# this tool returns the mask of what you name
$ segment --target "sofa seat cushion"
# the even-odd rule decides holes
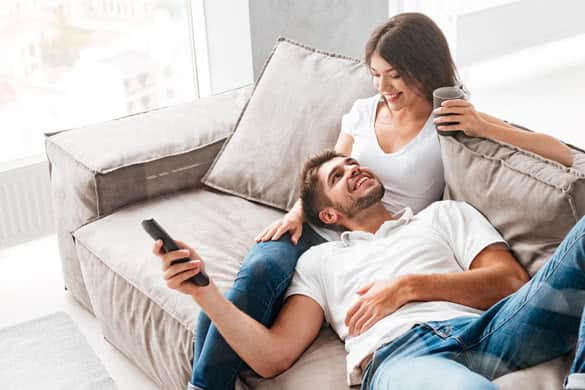
[[[273,389],[288,390],[308,389],[317,388],[322,390],[357,389],[357,387],[349,388],[345,382],[345,352],[341,343],[329,328],[324,328],[317,339],[294,366],[277,377],[270,379],[261,379],[249,371],[245,371],[242,376],[243,383],[236,387],[236,390],[252,389],[257,390],[269,390]],[[496,379],[493,383],[501,390],[543,390],[562,389],[564,377],[568,373],[572,360],[572,356],[569,354],[533,367],[508,374]]]
[[[192,299],[167,287],[162,277],[159,260],[151,253],[152,241],[139,225],[142,219],[155,217],[172,236],[195,247],[205,260],[208,273],[223,292],[230,287],[245,255],[254,242],[254,236],[263,227],[283,213],[273,209],[262,207],[240,198],[203,189],[198,189],[159,198],[125,208],[107,217],[84,226],[74,233],[84,279],[89,288],[91,301],[106,338],[133,360],[163,388],[183,389],[190,377],[194,328],[200,309]],[[307,387],[317,387],[323,389],[347,389],[345,378],[345,352],[343,344],[328,327],[324,327],[317,339],[292,368],[275,378],[265,380],[248,371],[243,373],[239,388],[267,389],[297,389]],[[511,384],[501,389],[548,389],[540,383],[559,383],[568,366],[563,361],[532,369],[532,374],[527,377],[525,370],[496,380]],[[515,376],[521,379],[521,386]]]
[[[160,260],[151,253],[153,241],[143,230],[140,221],[154,216],[173,237],[194,246],[206,261],[207,270],[220,289],[225,291],[230,287],[244,257],[254,242],[255,233],[283,214],[273,209],[260,207],[244,199],[201,189],[161,197],[124,208],[111,215],[86,225],[74,232],[83,278],[87,286],[96,317],[100,321],[105,337],[120,350],[134,361],[163,388],[183,389],[190,377],[194,328],[200,308],[190,297],[168,288],[162,276]]]
[[[74,233],[78,245],[83,246],[98,258],[115,273],[121,276],[150,299],[154,301],[179,320],[185,327],[192,328],[195,321],[195,304],[191,298],[168,288],[162,276],[160,260],[151,253],[153,242],[141,227],[141,220],[153,217],[176,239],[183,241],[195,248],[205,261],[207,271],[221,290],[225,291],[230,287],[245,255],[254,243],[255,234],[269,223],[281,216],[281,212],[268,208],[260,207],[240,198],[202,189],[198,189],[157,198],[151,201],[136,204],[121,210],[107,217],[84,226]],[[84,278],[92,276],[84,274]]]

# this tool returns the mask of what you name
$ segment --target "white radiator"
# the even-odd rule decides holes
[[[54,226],[53,211],[51,203],[48,165],[48,161],[46,161],[26,166],[8,169],[0,172],[0,249],[26,242],[55,232]]]

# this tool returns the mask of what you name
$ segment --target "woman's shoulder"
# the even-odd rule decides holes
[[[364,131],[364,127],[368,128],[371,124],[371,119],[373,111],[375,108],[375,104],[379,99],[379,95],[374,95],[374,96],[358,99],[354,102],[350,111],[343,117],[342,124],[342,131],[354,135],[357,133]]]
[[[371,111],[371,110],[375,103],[379,102],[380,100],[380,96],[381,95],[377,94],[372,96],[358,99],[354,102],[352,109],[354,110],[367,111]]]

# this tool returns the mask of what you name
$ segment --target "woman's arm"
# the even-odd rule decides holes
[[[336,152],[341,153],[347,156],[351,155],[353,143],[354,141],[352,136],[346,133],[342,132],[341,132],[336,143],[334,148]]]
[[[448,122],[460,122],[456,125],[447,125],[439,126],[439,130],[462,130],[469,136],[488,138],[511,144],[528,151],[538,154],[543,157],[560,163],[569,167],[573,165],[573,155],[570,148],[552,136],[523,130],[487,114],[476,111],[472,104],[464,100],[451,100],[443,103],[442,107],[435,110],[434,114],[454,114],[438,117],[433,121],[437,124]]]

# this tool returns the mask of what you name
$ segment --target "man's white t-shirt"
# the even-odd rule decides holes
[[[492,244],[505,241],[490,223],[476,210],[465,202],[441,201],[433,204],[415,216],[410,209],[405,209],[398,219],[385,222],[375,234],[357,231],[343,233],[340,241],[329,242],[311,248],[300,257],[296,271],[286,296],[298,294],[310,297],[322,307],[326,320],[345,343],[347,359],[348,384],[353,385],[361,382],[360,362],[371,355],[377,348],[391,341],[419,323],[430,321],[440,321],[462,316],[478,316],[482,311],[448,301],[415,302],[409,303],[379,321],[365,332],[355,337],[349,336],[347,327],[344,322],[347,311],[360,298],[355,292],[361,287],[374,280],[390,280],[406,274],[429,274],[462,272],[470,269],[471,263],[481,250]]]
[[[353,137],[352,155],[362,166],[370,168],[381,180],[386,191],[382,200],[387,210],[394,214],[407,207],[412,209],[415,214],[433,202],[441,199],[445,185],[444,181],[443,168],[439,139],[430,115],[418,135],[400,150],[393,153],[385,153],[380,146],[375,131],[374,125],[377,109],[381,96],[378,94],[371,97],[357,100],[353,105],[350,112],[342,117],[341,131]],[[340,239],[340,232],[311,225],[321,236],[330,241]]]

